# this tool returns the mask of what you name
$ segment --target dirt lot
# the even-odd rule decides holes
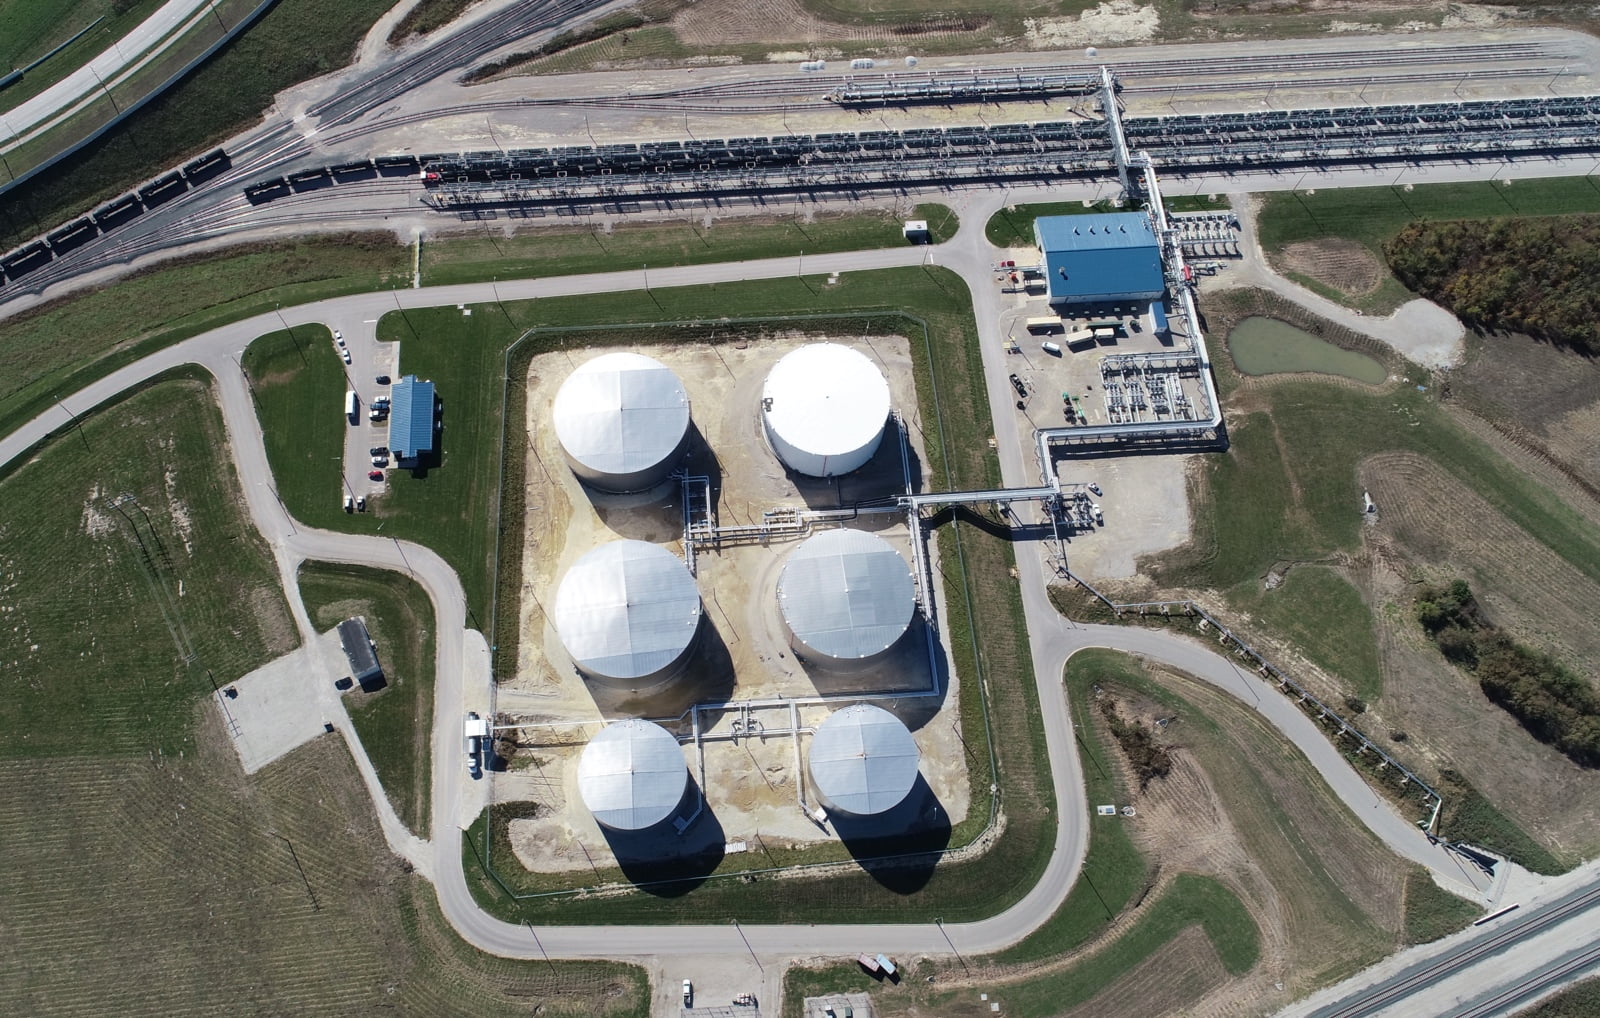
[[[877,693],[918,693],[934,688],[920,616],[887,661],[868,670],[840,673],[799,663],[789,648],[775,601],[776,578],[799,536],[700,552],[695,565],[707,618],[685,674],[656,688],[629,693],[586,682],[576,674],[545,611],[566,568],[591,548],[620,537],[651,541],[683,555],[681,494],[675,481],[636,495],[606,495],[584,488],[567,468],[548,413],[561,382],[592,353],[576,349],[534,358],[528,373],[530,456],[521,660],[515,678],[502,685],[497,699],[500,714],[529,722],[590,721],[557,737],[544,729],[522,735],[508,773],[496,776],[496,801],[532,800],[547,807],[536,817],[513,822],[512,838],[525,864],[540,870],[582,869],[611,857],[608,842],[578,798],[574,770],[583,743],[606,717],[642,716],[660,719],[682,737],[693,731],[685,712],[692,704]],[[784,353],[823,337],[872,357],[890,381],[892,403],[908,421],[913,478],[925,479],[908,342],[897,336],[808,336],[787,332],[736,337],[720,343],[636,348],[671,367],[689,390],[695,435],[687,469],[713,478],[719,523],[756,523],[770,507],[833,508],[902,491],[904,467],[892,428],[870,463],[852,475],[826,482],[789,475],[766,446],[759,417],[759,392],[768,371]],[[701,710],[708,803],[715,823],[698,823],[687,839],[752,840],[759,835],[795,844],[834,837],[802,815],[797,803],[794,741],[785,734],[732,741],[734,721],[758,720],[768,734],[791,728],[787,706],[743,715],[738,708]],[[968,788],[954,709],[954,678],[943,658],[938,663],[943,697],[908,696],[878,701],[901,716],[914,731],[923,755],[922,772],[950,823],[966,815]],[[875,532],[911,561],[908,531],[900,515],[859,516],[848,525]],[[808,705],[799,712],[802,730],[820,723],[831,708]],[[699,757],[687,747],[692,775],[700,774]],[[669,849],[684,848],[669,832]]]
[[[1301,242],[1288,245],[1276,261],[1278,270],[1310,277],[1352,297],[1364,296],[1376,289],[1387,270],[1373,253],[1357,242],[1342,238],[1327,238],[1321,240]]]

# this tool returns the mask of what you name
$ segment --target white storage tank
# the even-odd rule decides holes
[[[553,424],[570,468],[581,480],[601,490],[616,492],[640,491],[654,486],[670,474],[689,440],[690,402],[682,383],[671,369],[649,357],[629,351],[603,354],[577,368],[560,387],[552,407]]]
[[[808,766],[813,792],[830,813],[858,816],[878,815],[899,805],[910,792],[918,776],[920,754],[911,733],[899,719],[877,706],[857,704],[838,710],[817,727],[811,743]]]
[[[684,798],[689,778],[686,762],[677,740],[660,726],[636,718],[609,724],[583,749],[578,766],[579,791],[585,805],[600,824],[613,830],[638,831],[660,824],[675,811]]]
[[[767,376],[763,389],[762,416],[767,441],[782,462],[797,473],[823,478],[847,474],[864,465],[877,450],[890,410],[889,385],[879,368],[864,354],[839,344],[821,343],[801,347],[782,357]]]
[[[907,632],[915,610],[915,591],[911,570],[902,556],[883,539],[864,531],[841,529],[817,533],[796,547],[784,566],[777,583],[778,606],[794,651],[809,662],[845,669],[869,665],[884,658]]]
[[[552,618],[563,645],[579,670],[590,678],[616,687],[638,690],[669,680],[683,666],[694,644],[704,609],[694,580],[683,561],[662,547],[636,540],[618,540],[597,548],[582,556],[564,575],[555,594]]]

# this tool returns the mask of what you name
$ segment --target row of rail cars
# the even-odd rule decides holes
[[[217,149],[149,182],[138,188],[0,258],[0,285],[16,280],[102,235],[109,233],[231,168],[231,159],[223,149]]]

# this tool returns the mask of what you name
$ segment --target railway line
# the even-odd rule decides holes
[[[1596,908],[1600,903],[1600,887],[1589,886],[1571,892],[1539,910],[1516,913],[1488,934],[1468,941],[1453,951],[1413,964],[1395,976],[1353,997],[1327,1005],[1312,1012],[1308,1018],[1364,1018],[1427,989],[1455,973],[1506,949],[1517,941]],[[1531,978],[1518,984],[1526,993],[1530,984],[1539,981]],[[1477,1013],[1485,1015],[1495,1014],[1495,1007]],[[1600,955],[1600,944],[1591,948],[1591,952]],[[1507,988],[1513,995],[1516,988]]]

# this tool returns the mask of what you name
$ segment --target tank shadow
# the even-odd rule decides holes
[[[887,708],[892,710],[914,731],[933,718],[943,706],[948,695],[949,663],[942,643],[933,639],[931,661],[929,651],[929,625],[920,611],[914,613],[907,631],[884,659],[863,667],[843,667],[811,661],[792,647],[796,662],[817,693],[824,696],[906,694],[906,699],[893,701]],[[917,695],[933,688],[937,681],[938,696]]]
[[[938,798],[920,772],[912,788],[904,800],[894,808],[872,817],[857,817],[830,813],[830,820],[837,835],[858,864],[882,886],[897,894],[908,895],[920,891],[930,880],[952,838],[949,817]]]
[[[609,719],[629,717],[677,717],[695,703],[720,702],[729,699],[734,692],[735,678],[733,659],[725,641],[709,617],[703,616],[693,645],[681,671],[670,678],[653,686],[637,689],[627,689],[584,678],[585,686],[602,714]]]
[[[702,790],[691,774],[683,800],[668,819],[644,831],[619,831],[601,826],[601,831],[625,878],[642,891],[663,898],[681,897],[698,887],[716,870],[725,855],[726,833],[708,804],[680,835],[673,821],[689,818],[702,803]]]

